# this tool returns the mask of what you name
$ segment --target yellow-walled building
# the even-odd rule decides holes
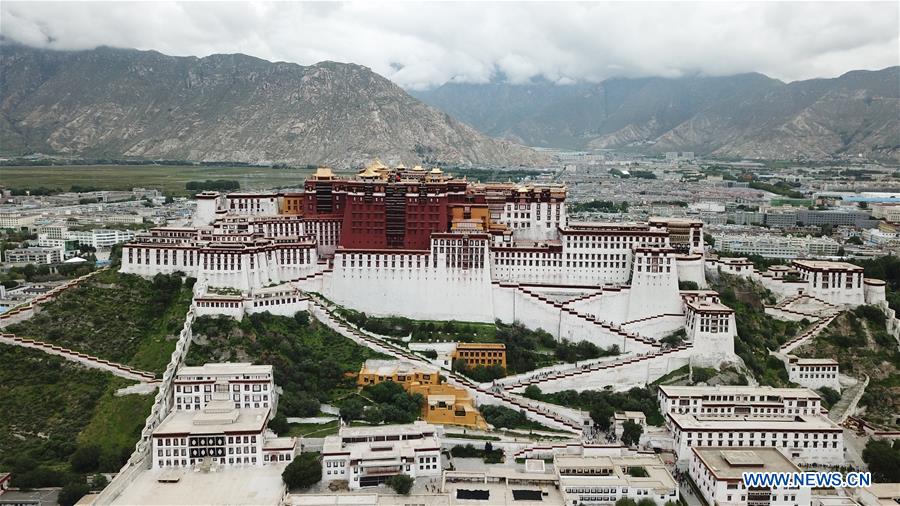
[[[506,353],[505,344],[501,343],[467,343],[459,342],[451,356],[453,361],[461,359],[466,362],[467,367],[472,368],[479,366],[486,366],[499,365],[506,369]]]
[[[358,376],[357,385],[363,387],[377,384],[386,381],[392,381],[401,385],[411,394],[421,394],[425,399],[422,416],[426,422],[436,424],[450,424],[482,429],[489,427],[486,423],[466,390],[440,382],[440,376],[437,369],[432,370],[399,360],[387,360],[369,359],[363,365]]]
[[[358,375],[357,385],[363,387],[377,384],[388,380],[402,385],[409,391],[410,384],[431,385],[436,385],[440,382],[438,369],[429,370],[410,363],[398,360],[389,360],[371,359],[365,361]]]

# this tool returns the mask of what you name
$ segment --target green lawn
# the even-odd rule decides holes
[[[299,437],[324,437],[330,435],[337,434],[339,426],[339,422],[337,420],[323,424],[289,424],[289,430],[286,436]]]
[[[44,305],[41,311],[30,319],[9,327],[8,331],[18,335],[59,344],[72,349],[145,370],[161,373],[169,360],[175,344],[175,338],[180,331],[191,299],[191,283],[182,283],[178,276],[162,276],[149,280],[132,275],[122,274],[110,269],[73,288],[65,291],[56,299]]]
[[[73,185],[92,186],[102,190],[130,190],[135,187],[153,188],[172,194],[187,195],[185,184],[190,181],[203,181],[209,179],[238,180],[241,189],[265,189],[279,187],[300,187],[312,170],[304,168],[279,169],[263,167],[156,166],[143,165],[75,165],[71,166],[0,166],[0,178],[7,187],[18,189],[35,189],[41,187],[68,191]]]

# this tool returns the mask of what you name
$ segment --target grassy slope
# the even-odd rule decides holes
[[[4,395],[0,396],[0,469],[18,471],[34,466],[69,473],[69,457],[81,445],[99,446],[108,457],[106,470],[115,471],[120,464],[120,456],[131,450],[138,439],[140,430],[152,404],[152,396],[130,395],[116,398],[113,393],[128,382],[101,371],[85,368],[71,362],[33,350],[0,344],[0,385],[4,385]]]
[[[735,340],[735,350],[761,384],[775,386],[788,386],[787,373],[781,361],[768,355],[768,350],[775,350],[801,330],[799,323],[778,320],[764,313],[764,303],[772,303],[775,299],[764,287],[748,280],[723,274],[720,281],[711,287],[720,292],[722,303],[734,309],[738,336]]]
[[[846,311],[833,322],[814,341],[803,346],[794,352],[799,356],[821,358],[832,358],[838,360],[841,373],[861,378],[865,375],[870,376],[870,382],[859,404],[865,408],[864,419],[877,425],[895,429],[900,428],[896,416],[900,409],[900,353],[896,349],[896,342],[884,331],[883,322],[873,322]]]
[[[191,288],[184,285],[170,301],[158,302],[160,291],[148,280],[107,270],[78,287],[66,291],[57,299],[43,306],[41,312],[25,322],[8,327],[9,332],[59,344],[73,349],[149,371],[162,372],[168,362],[175,345],[173,338],[180,330],[190,302]]]

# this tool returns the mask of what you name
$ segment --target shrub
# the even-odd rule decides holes
[[[96,446],[81,446],[72,455],[70,462],[73,471],[81,473],[96,471],[98,468],[100,456],[100,449]]]
[[[413,478],[405,474],[400,474],[389,477],[386,482],[395,492],[401,495],[408,495],[413,485]]]
[[[90,488],[86,483],[70,482],[63,487],[58,496],[58,502],[60,506],[72,506],[79,501],[82,497],[90,492]]]
[[[290,489],[307,488],[321,480],[321,464],[318,453],[302,453],[295,457],[293,461],[286,467],[282,474],[283,483]]]

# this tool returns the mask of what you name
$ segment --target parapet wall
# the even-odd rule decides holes
[[[197,309],[192,304],[185,317],[185,321],[155,397],[154,402],[134,451],[129,459],[109,485],[104,489],[94,501],[95,505],[111,504],[139,474],[150,468],[152,447],[151,440],[152,433],[171,411],[173,399],[173,382],[178,368],[183,364],[189,350],[192,339],[192,327]]]

